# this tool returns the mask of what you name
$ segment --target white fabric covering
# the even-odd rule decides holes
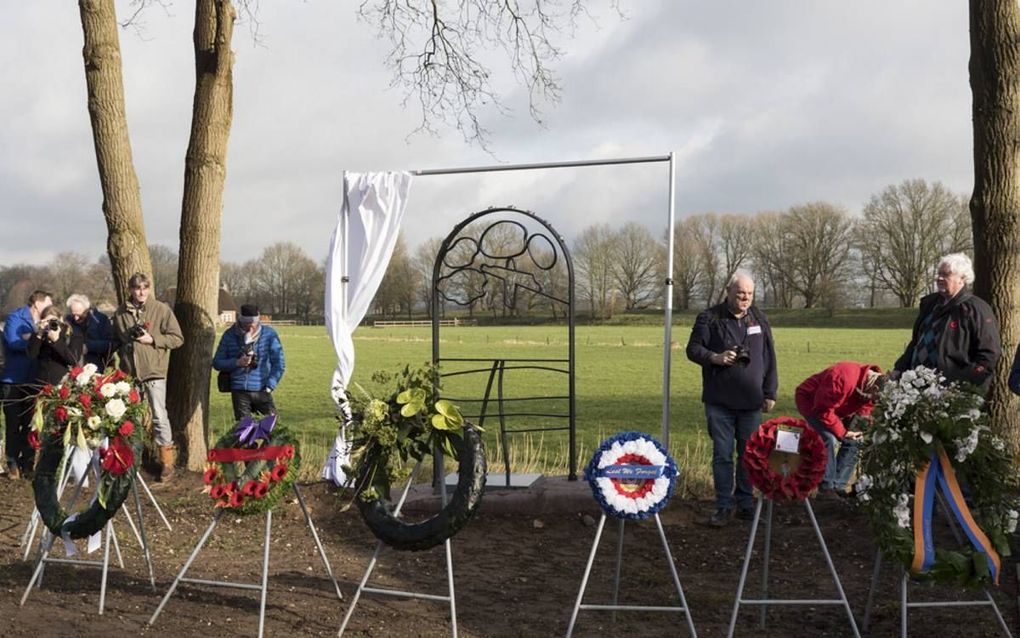
[[[344,173],[344,201],[330,244],[330,250],[326,268],[325,297],[325,324],[337,355],[337,365],[332,378],[331,393],[343,417],[330,454],[321,473],[322,478],[341,486],[348,481],[341,466],[349,462],[350,449],[345,439],[346,425],[351,416],[345,393],[354,372],[355,354],[352,334],[369,309],[370,304],[384,276],[394,248],[406,207],[412,176],[406,172]],[[341,281],[346,273],[348,282]]]

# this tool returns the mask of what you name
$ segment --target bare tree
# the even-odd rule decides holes
[[[851,223],[848,215],[844,210],[823,201],[790,208],[785,221],[790,251],[792,269],[788,283],[802,297],[806,308],[812,308],[822,299],[823,293],[833,294],[847,274],[843,269],[849,264]]]
[[[752,225],[754,240],[752,251],[752,260],[761,285],[758,287],[763,291],[765,304],[781,308],[793,307],[794,288],[791,282],[794,270],[794,256],[786,214],[770,212],[762,212],[755,216]]]
[[[614,234],[612,243],[613,247],[611,267],[613,282],[623,298],[627,310],[646,308],[650,304],[661,297],[662,290],[659,284],[663,279],[665,247],[658,241],[646,227],[636,222],[628,222]]]
[[[152,277],[154,284],[154,291],[157,297],[162,297],[168,288],[176,287],[179,262],[178,253],[172,248],[159,244],[149,245],[149,252],[152,265]]]
[[[88,279],[90,260],[85,254],[69,251],[57,254],[50,262],[48,269],[52,283],[52,292],[54,296],[54,301],[58,303],[66,299],[70,294],[86,292],[89,283]]]
[[[674,225],[674,246],[673,279],[674,303],[679,310],[690,310],[695,293],[701,286],[704,273],[699,232],[699,220],[695,217],[688,217]]]
[[[442,243],[442,237],[433,237],[423,242],[416,248],[412,263],[418,275],[416,280],[418,284],[417,293],[419,301],[423,303],[429,318],[432,318],[433,308],[432,292],[433,272],[436,258]]]
[[[719,217],[715,212],[697,216],[697,234],[698,250],[701,261],[702,283],[702,292],[707,306],[712,306],[724,294],[722,288],[722,280],[726,275],[721,272],[723,266],[720,249],[719,226]]]
[[[1020,187],[1016,133],[1020,128],[1020,41],[1016,36],[1020,31],[1020,11],[1013,0],[970,0],[970,81],[973,98],[972,106],[974,169],[974,190],[970,201],[976,273],[975,292],[988,301],[1000,322],[1004,353],[1011,353],[1020,338],[1020,315],[1015,311],[1020,304],[1020,288],[1016,285],[1020,277]],[[1010,442],[1015,458],[1020,464],[1020,403],[1008,390],[1009,356],[999,362],[988,403],[993,427]]]
[[[613,237],[612,229],[605,224],[586,227],[575,240],[572,252],[575,267],[576,283],[580,287],[583,297],[588,301],[592,318],[608,318],[612,316],[612,260],[611,256]]]
[[[752,223],[752,218],[745,215],[728,214],[720,216],[718,227],[719,246],[721,251],[724,277],[729,277],[737,270],[744,267],[751,258],[753,244]]]

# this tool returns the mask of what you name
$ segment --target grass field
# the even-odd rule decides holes
[[[607,435],[622,430],[642,430],[658,436],[661,431],[663,329],[658,325],[578,326],[576,334],[576,396],[579,463],[583,464],[596,444]],[[796,414],[792,395],[799,381],[839,360],[852,360],[890,366],[908,340],[911,314],[892,310],[887,317],[862,316],[851,321],[778,317],[774,329],[777,348],[780,384],[775,414]],[[278,328],[286,353],[287,371],[274,397],[282,419],[300,434],[310,470],[321,463],[336,431],[336,422],[328,388],[335,360],[332,346],[322,326]],[[442,358],[566,359],[567,330],[560,326],[481,327],[443,328],[440,345]],[[673,330],[670,412],[671,449],[679,461],[687,457],[706,458],[708,451],[700,393],[700,368],[687,360],[684,351],[690,328],[690,317],[682,317]],[[371,389],[370,376],[376,370],[394,370],[405,364],[422,364],[431,358],[430,328],[362,328],[355,333],[356,361],[355,381]],[[566,467],[566,432],[512,436],[511,452],[517,468],[562,473]],[[529,395],[566,395],[566,375],[536,370],[507,370],[504,380],[504,396],[511,398]],[[455,376],[443,384],[445,396],[461,398],[483,396],[487,374]],[[216,437],[233,424],[229,395],[213,393],[210,425]],[[527,402],[528,411],[566,413],[564,401]],[[496,459],[498,423],[488,419],[485,426],[490,458]],[[508,427],[532,425],[562,425],[565,421],[532,418],[508,422]],[[479,406],[462,402],[465,414],[477,413]],[[460,365],[487,368],[487,363]],[[854,327],[825,327],[827,323]]]

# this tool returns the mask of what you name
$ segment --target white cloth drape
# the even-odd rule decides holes
[[[346,390],[353,375],[355,356],[352,334],[369,309],[370,304],[384,276],[395,245],[406,207],[412,176],[404,171],[383,173],[344,173],[344,201],[335,230],[330,241],[330,250],[326,268],[325,297],[325,323],[337,355],[337,364],[331,384],[332,395],[342,415],[342,424],[337,433],[332,450],[322,471],[321,477],[341,486],[347,479],[341,467],[349,461],[350,450],[345,438],[345,427],[351,416],[346,397]]]

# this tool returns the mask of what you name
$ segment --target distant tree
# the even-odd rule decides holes
[[[629,222],[613,234],[611,271],[614,285],[623,298],[626,310],[646,308],[651,303],[661,298],[662,290],[661,283],[664,278],[664,258],[665,248],[646,227],[636,222]]]
[[[414,303],[417,296],[416,292],[419,286],[416,280],[418,273],[414,267],[402,232],[398,237],[385,274],[373,300],[373,304],[384,318],[388,315],[391,319],[399,313],[405,314],[407,318],[411,320]]]
[[[584,229],[575,240],[572,251],[578,288],[581,292],[583,299],[587,300],[592,317],[605,319],[612,317],[612,256],[613,232],[607,224],[591,225]]]
[[[152,268],[152,276],[156,297],[162,297],[168,288],[176,288],[178,272],[178,253],[170,247],[160,244],[153,244],[148,246]]]
[[[432,282],[433,272],[435,261],[442,243],[442,237],[434,237],[422,242],[416,249],[411,263],[417,274],[417,298],[423,305],[429,318],[433,317]]]
[[[719,217],[718,234],[719,247],[722,255],[722,275],[727,278],[739,269],[743,268],[747,265],[751,258],[753,247],[753,218],[746,215],[727,214]]]
[[[788,283],[798,295],[802,297],[806,308],[812,308],[820,301],[824,292],[837,289],[848,274],[845,269],[850,264],[850,243],[852,223],[845,210],[824,202],[817,202],[791,208],[786,215],[785,225],[788,238],[791,270]]]
[[[702,294],[707,306],[713,305],[723,295],[722,284],[723,278],[727,275],[722,273],[723,266],[720,248],[719,223],[719,217],[715,212],[696,216],[697,224],[697,242],[699,254],[701,260],[702,284]]]
[[[49,262],[47,269],[53,287],[50,291],[54,296],[54,301],[58,303],[66,300],[69,295],[76,293],[83,293],[87,294],[89,286],[89,274],[90,258],[83,254],[71,251],[66,251],[58,254]]]
[[[674,239],[673,284],[674,304],[678,309],[687,310],[691,308],[693,299],[701,286],[704,273],[699,230],[699,220],[695,217],[689,217],[682,220],[674,226]]]
[[[795,256],[790,238],[788,218],[784,213],[763,212],[755,215],[752,224],[753,237],[752,260],[759,281],[757,289],[763,294],[765,304],[780,308],[792,308],[795,291],[791,281],[793,276]]]

